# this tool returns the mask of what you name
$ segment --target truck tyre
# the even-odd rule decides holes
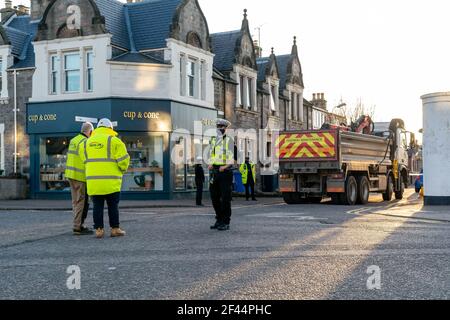
[[[345,187],[345,194],[342,195],[342,204],[347,205],[351,206],[355,205],[358,197],[358,187],[356,179],[354,176],[349,176],[347,179]]]
[[[386,201],[390,201],[392,200],[393,192],[394,188],[393,179],[391,175],[389,175],[387,181],[387,189],[385,193],[383,193],[383,200]]]
[[[396,200],[402,200],[404,196],[405,189],[405,185],[404,181],[401,181],[401,188],[400,190],[395,192],[395,196]]]
[[[365,176],[361,176],[359,177],[358,178],[358,194],[357,203],[362,205],[366,205],[369,201],[370,189],[370,184],[369,179]]]

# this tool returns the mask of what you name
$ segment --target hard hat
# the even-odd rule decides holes
[[[103,127],[113,129],[113,125],[111,121],[109,119],[105,118],[103,119],[102,119],[98,122],[97,127],[98,128]]]
[[[216,122],[216,126],[226,126],[224,127],[228,128],[232,125],[231,124],[228,120],[224,119],[217,119]]]

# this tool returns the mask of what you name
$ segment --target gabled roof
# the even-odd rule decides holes
[[[135,48],[139,50],[163,48],[166,46],[166,39],[169,38],[171,25],[178,6],[181,4],[182,0],[146,0],[148,1],[133,3],[128,3],[124,5],[128,10],[128,17],[130,22],[132,39],[134,39]]]
[[[215,54],[214,63],[214,67],[221,71],[230,71],[233,69],[233,65],[236,61],[235,52],[235,48],[239,39],[241,35],[241,30],[236,30],[234,31],[211,34],[211,40],[213,52]]]

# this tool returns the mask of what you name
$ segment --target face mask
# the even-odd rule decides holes
[[[219,136],[223,136],[225,134],[226,130],[224,129],[217,129],[217,133]]]

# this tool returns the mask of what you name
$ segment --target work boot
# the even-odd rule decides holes
[[[218,228],[221,224],[218,222],[217,222],[209,228],[212,230],[217,230]]]
[[[218,226],[217,230],[220,231],[229,231],[230,229],[230,225],[228,224],[222,224]]]
[[[95,232],[97,240],[98,239],[102,239],[104,237],[105,233],[103,228],[99,228],[95,230],[97,231]]]
[[[126,235],[126,234],[127,233],[119,228],[112,228],[111,233],[111,237],[122,237]]]
[[[92,235],[94,232],[88,228],[84,227],[79,228],[81,229],[74,229],[73,231],[74,235],[79,236],[88,235]]]

